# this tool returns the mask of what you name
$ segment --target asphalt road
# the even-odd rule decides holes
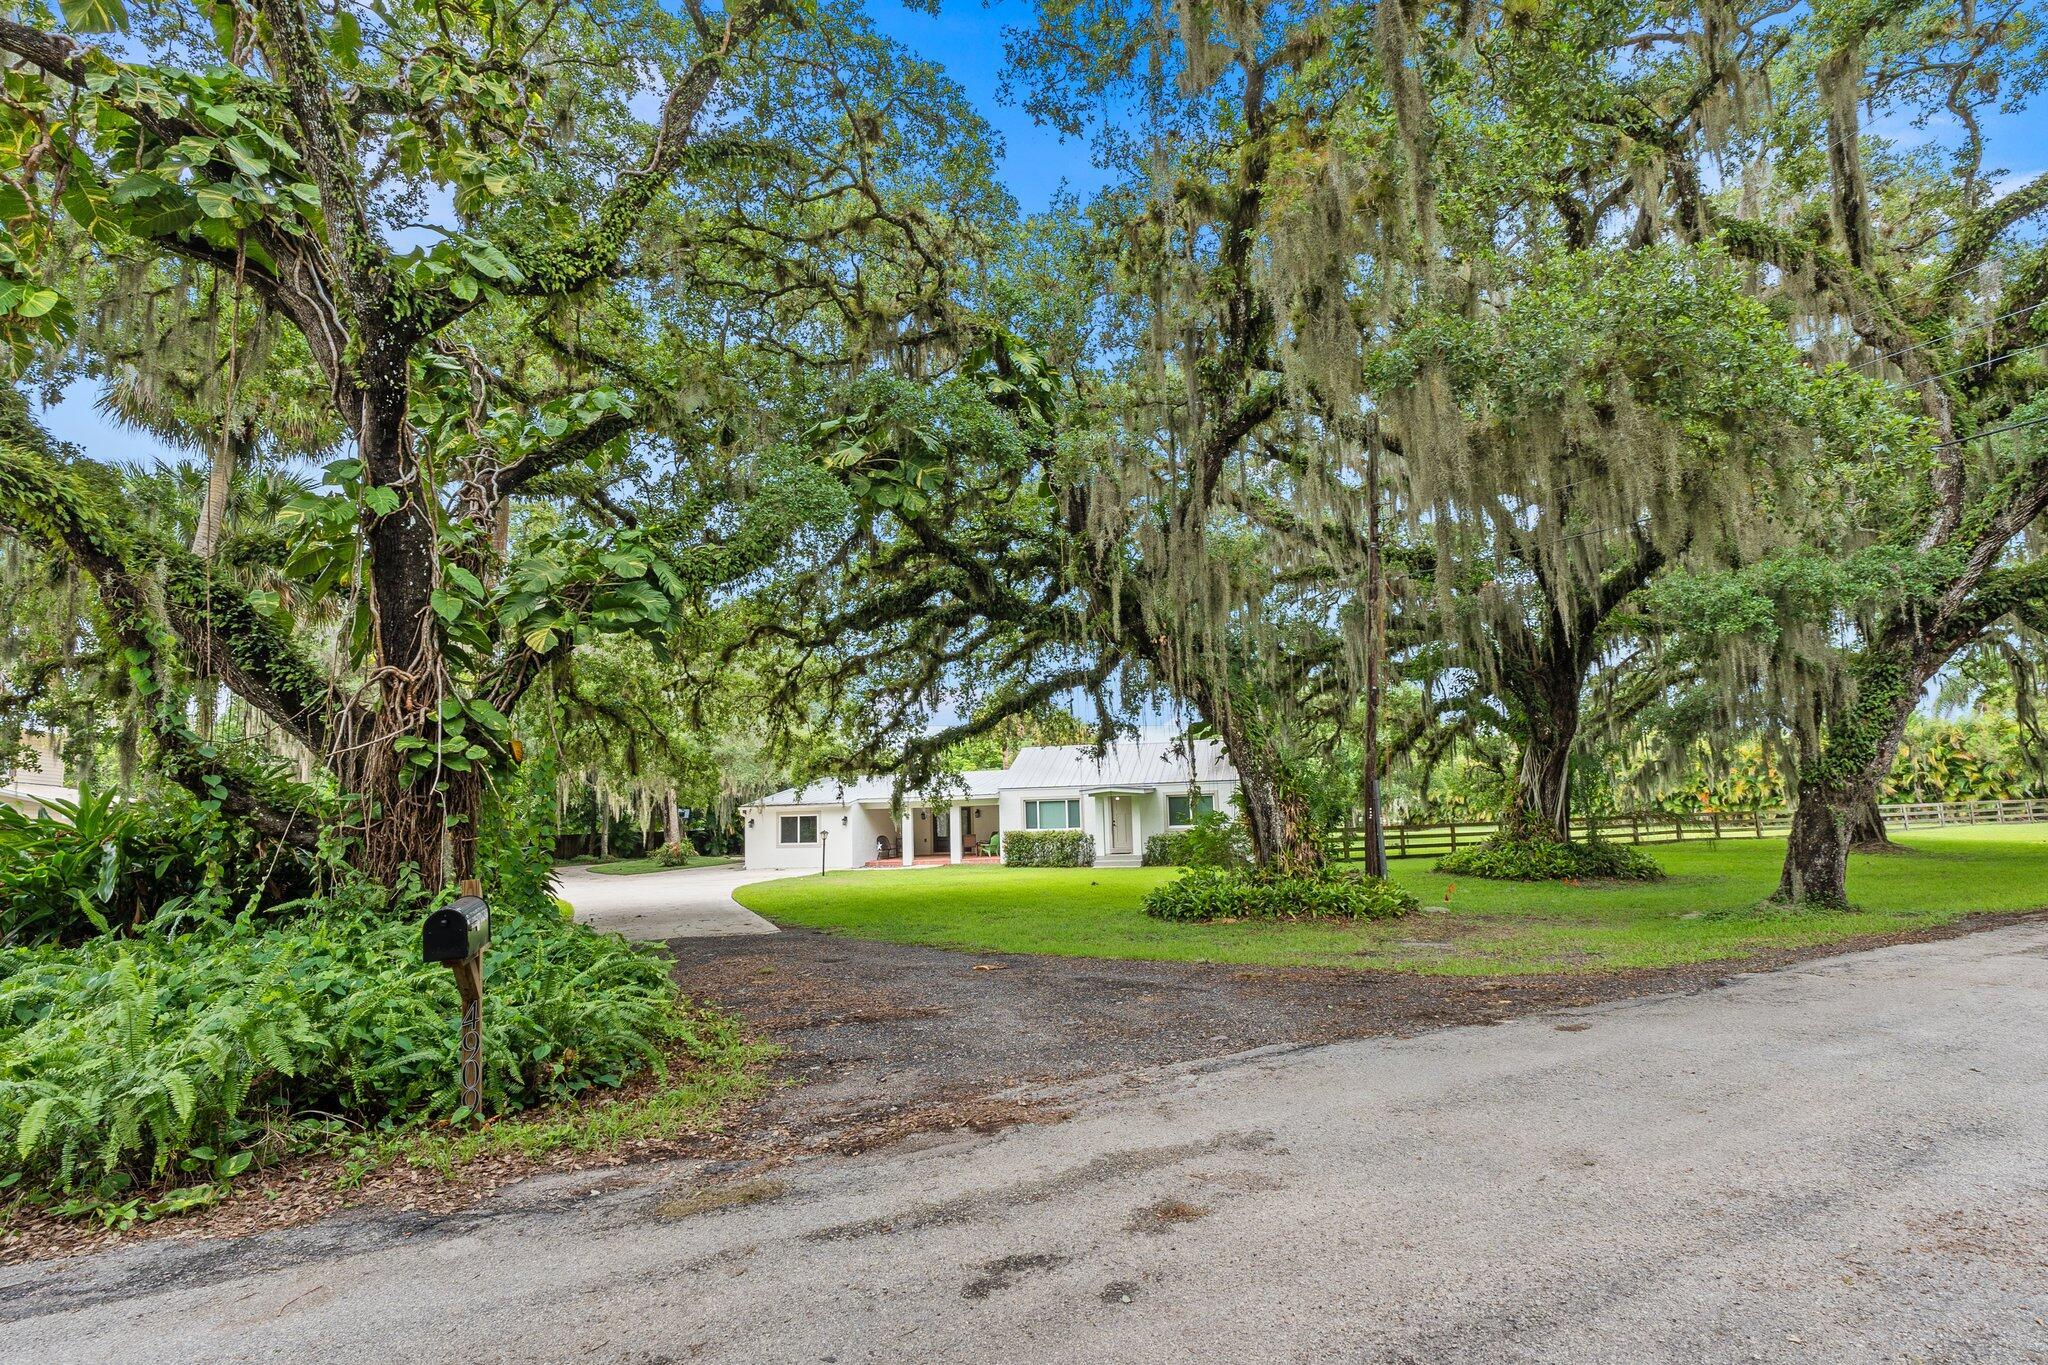
[[[578,921],[640,941],[665,941],[687,937],[709,937],[776,933],[776,926],[734,901],[733,889],[754,881],[797,874],[780,871],[760,872],[729,866],[699,867],[630,874],[608,874],[573,865],[557,869],[559,894],[571,903]]]
[[[1694,994],[1646,998],[1410,1037],[1269,1050],[1098,1083],[1071,1096],[1067,1121],[795,1165],[736,1186],[676,1167],[531,1183],[465,1216],[356,1216],[238,1243],[146,1244],[83,1261],[0,1269],[0,1356],[34,1362],[289,1359],[748,1361],[1862,1361],[2048,1361],[2048,925],[2036,924],[1810,963]]]

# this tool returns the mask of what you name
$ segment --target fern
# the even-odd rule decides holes
[[[365,1120],[451,1113],[456,1107],[456,996],[449,973],[417,964],[417,917],[390,915],[374,900],[343,904],[284,924],[232,922],[203,925],[181,935],[150,929],[132,938],[100,937],[77,946],[0,949],[0,1151],[27,1174],[29,1187],[70,1194],[108,1179],[134,1181],[197,1171],[201,1180],[226,1178],[248,1164],[247,1152],[268,1123],[309,1108]],[[502,915],[491,956],[491,1008],[484,1012],[488,1108],[503,1111],[570,1096],[592,1084],[623,1078],[658,1062],[667,1043],[691,1038],[665,963],[658,956],[567,923],[554,913]]]

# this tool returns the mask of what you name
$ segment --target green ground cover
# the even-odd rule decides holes
[[[694,855],[681,864],[667,864],[652,856],[587,864],[592,872],[610,875],[629,875],[674,870],[678,867],[731,866],[740,860],[724,855]]]
[[[1572,885],[1492,882],[1434,872],[1426,860],[1397,860],[1391,878],[1420,898],[1423,911],[1399,920],[1352,924],[1172,924],[1149,918],[1139,908],[1145,891],[1178,873],[1178,869],[1014,869],[986,866],[851,872],[773,880],[742,887],[735,895],[746,907],[785,923],[878,939],[966,950],[1255,964],[1400,969],[1453,974],[1612,970],[1742,958],[1760,949],[1791,948],[1939,925],[1972,913],[2048,908],[2048,825],[1967,827],[1900,836],[1905,853],[1852,856],[1849,881],[1858,910],[1839,914],[1758,910],[1776,884],[1785,845],[1774,839],[1667,845],[1650,849],[1669,875],[1663,882]]]

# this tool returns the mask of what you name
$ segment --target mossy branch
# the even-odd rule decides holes
[[[317,840],[316,821],[280,804],[258,779],[238,769],[188,727],[183,714],[184,694],[171,675],[171,637],[153,610],[145,578],[133,565],[138,556],[132,540],[97,508],[77,479],[9,431],[0,431],[0,522],[67,555],[94,580],[103,617],[128,666],[133,687],[145,705],[145,719],[157,747],[157,763],[164,776],[264,835],[310,849]]]

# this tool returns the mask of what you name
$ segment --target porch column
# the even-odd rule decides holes
[[[913,866],[915,854],[915,831],[914,812],[912,808],[906,806],[901,817],[901,866],[906,867]]]
[[[1146,797],[1139,795],[1133,795],[1129,799],[1132,853],[1142,861],[1145,849],[1144,842],[1143,809]]]
[[[963,846],[965,841],[964,822],[963,818],[968,808],[965,802],[956,801],[951,804],[951,831],[949,861],[955,865],[963,861]]]

